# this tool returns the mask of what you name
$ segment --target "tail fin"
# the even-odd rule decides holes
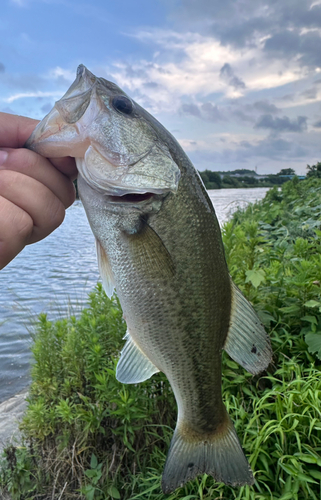
[[[232,422],[229,417],[224,431],[217,432],[209,439],[196,441],[195,439],[189,440],[186,432],[180,434],[179,425],[175,431],[168,454],[162,478],[162,489],[164,493],[170,493],[187,482],[193,479],[199,474],[205,473],[214,477],[215,480],[233,486],[250,485],[254,483],[253,475],[250,467],[242,449]]]

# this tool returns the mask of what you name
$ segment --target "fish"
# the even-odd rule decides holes
[[[116,379],[125,384],[137,384],[162,371],[171,385],[177,404],[178,412],[177,421],[164,468],[161,485],[164,493],[169,493],[203,473],[213,476],[215,480],[232,486],[253,485],[254,476],[222,399],[222,350],[253,375],[266,369],[271,361],[272,353],[269,337],[251,305],[232,281],[226,262],[220,228],[213,205],[197,171],[175,138],[151,115],[115,84],[91,73],[84,65],[79,65],[74,83],[38,125],[26,143],[26,147],[46,157],[75,156],[78,172],[78,188],[91,228],[96,239],[98,267],[106,294],[111,297],[116,288],[127,326],[126,340],[116,368]]]

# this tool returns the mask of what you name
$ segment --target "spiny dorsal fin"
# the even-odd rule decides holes
[[[131,384],[143,382],[159,371],[159,369],[151,362],[134,341],[128,331],[125,336],[126,342],[121,352],[121,356],[117,365],[116,372],[116,377],[119,382],[124,383]]]
[[[175,272],[174,264],[170,255],[163,242],[156,232],[146,223],[144,223],[138,232],[133,233],[133,234],[125,232],[123,234],[126,242],[129,246],[133,261],[137,267],[142,269],[144,274],[148,278],[160,277],[169,278],[173,276]]]
[[[96,244],[97,256],[98,266],[104,289],[108,297],[111,298],[113,294],[114,288],[114,280],[110,264],[106,253],[98,239],[96,239]]]
[[[251,305],[232,281],[231,282],[232,295],[231,316],[230,325],[224,347],[225,351],[238,363],[248,371],[253,374],[257,374],[267,368],[272,358],[272,352],[269,338],[255,311]]]

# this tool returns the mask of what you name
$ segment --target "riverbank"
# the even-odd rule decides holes
[[[19,394],[16,395],[5,401],[0,404],[0,456],[4,449],[11,445],[15,446],[20,443],[21,435],[19,428],[19,422],[21,421],[27,406],[26,398],[28,394],[27,389]]]
[[[238,212],[223,226],[223,239],[228,265],[234,281],[251,301],[270,335],[274,353],[273,362],[266,373],[253,377],[224,354],[222,387],[225,403],[255,474],[256,483],[253,487],[232,488],[215,482],[208,476],[201,477],[170,495],[162,495],[160,488],[160,476],[176,419],[176,408],[171,390],[165,377],[159,373],[143,384],[123,386],[115,380],[115,365],[125,328],[117,300],[108,301],[100,286],[90,297],[89,306],[78,319],[71,317],[53,323],[42,315],[38,324],[33,351],[35,356],[29,406],[23,421],[22,429],[27,443],[32,441],[32,450],[28,447],[16,451],[17,460],[24,470],[24,491],[21,485],[21,471],[4,461],[0,470],[0,487],[5,491],[8,484],[14,484],[22,499],[41,498],[75,498],[83,499],[162,500],[228,498],[238,500],[320,500],[321,448],[319,397],[321,393],[321,333],[321,180],[293,181],[269,192],[264,201]]]

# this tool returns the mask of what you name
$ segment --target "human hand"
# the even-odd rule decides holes
[[[65,211],[75,200],[75,191],[72,181],[77,175],[77,169],[73,158],[61,158],[47,159],[30,150],[23,148],[23,146],[37,124],[37,120],[5,113],[0,113],[0,270],[4,267],[27,245],[38,241],[44,238],[60,225],[64,219]]]

